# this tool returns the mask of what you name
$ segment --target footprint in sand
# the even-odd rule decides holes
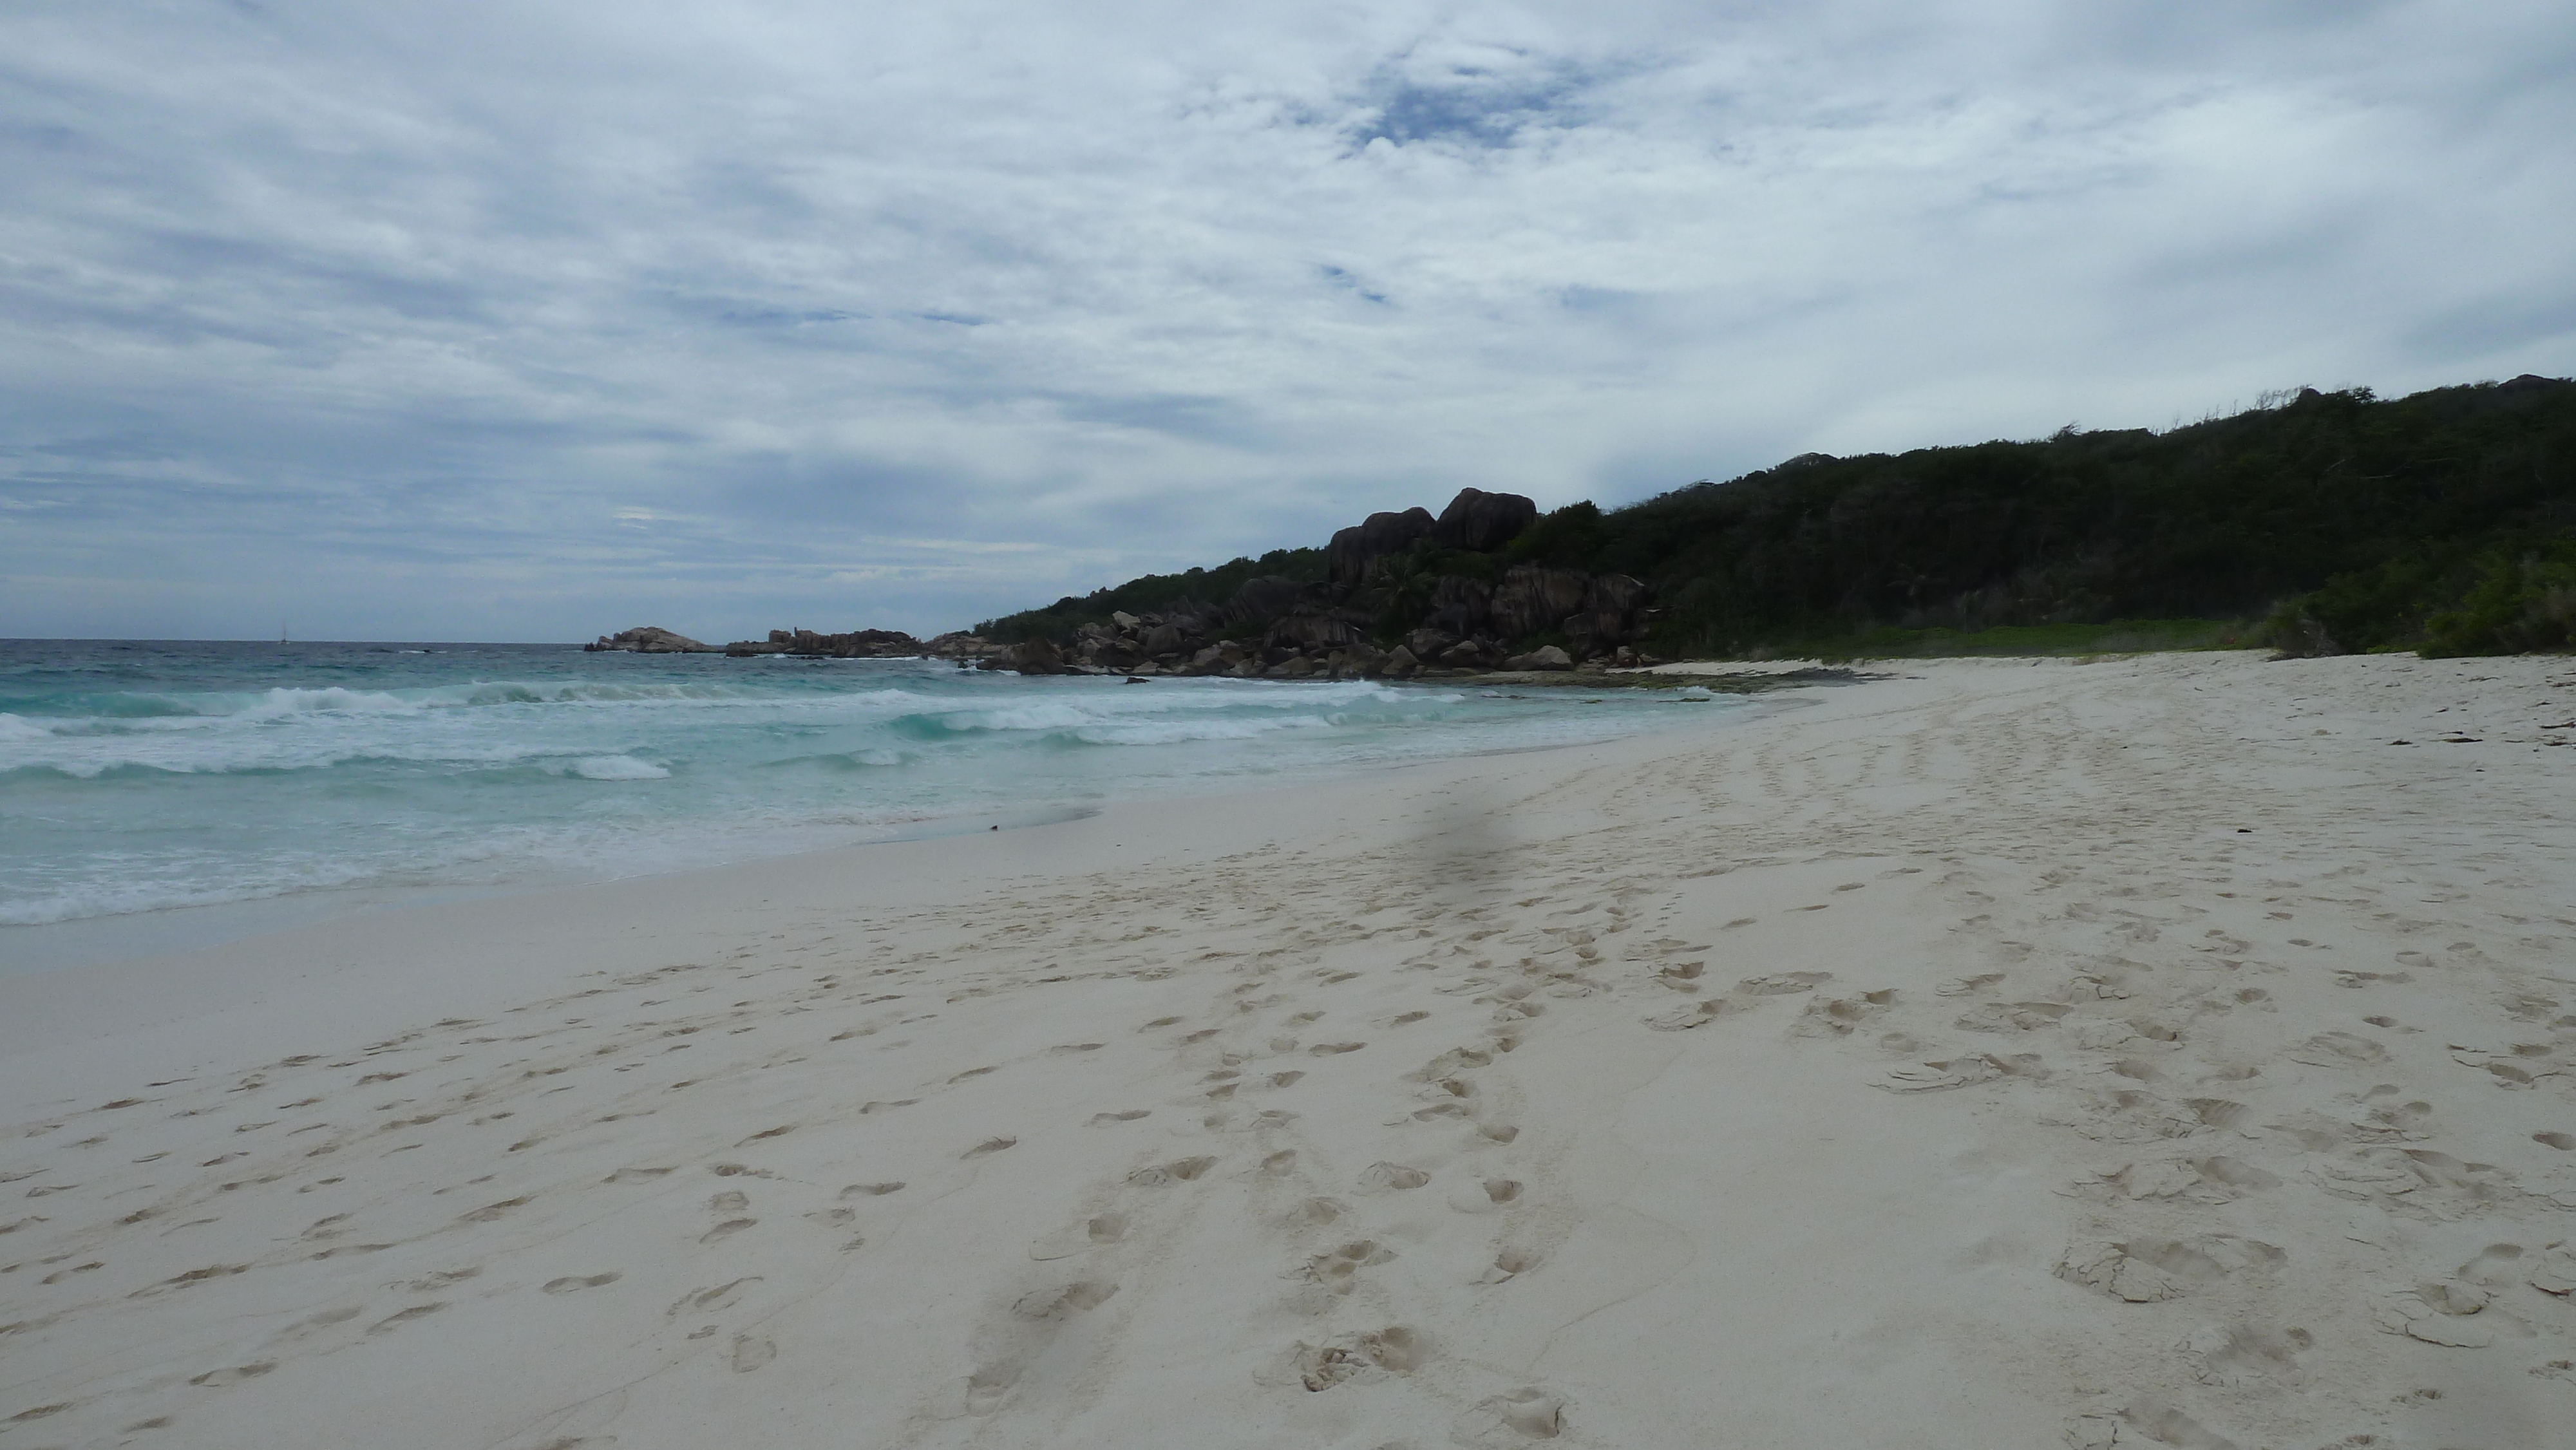
[[[762,1282],[761,1276],[748,1276],[717,1286],[685,1294],[666,1311],[666,1317],[673,1318],[724,1309],[739,1301],[748,1287]]]
[[[2067,1005],[2042,1002],[1985,1003],[1955,1018],[1953,1025],[1961,1030],[2004,1033],[2037,1030],[2053,1026],[2073,1009]],[[2132,1035],[2124,1030],[2118,1035],[2122,1038]]]
[[[1650,1028],[1663,1031],[1684,1031],[1694,1029],[1744,1009],[1725,998],[1706,998],[1641,1019]]]
[[[1098,1307],[1118,1292],[1117,1283],[1088,1280],[1028,1293],[1012,1304],[1009,1316],[977,1334],[974,1344],[976,1366],[965,1379],[962,1409],[966,1414],[985,1415],[999,1409],[1011,1390],[1070,1318]]]
[[[2291,1046],[2284,1053],[2290,1060],[2310,1065],[2330,1067],[2365,1067],[2385,1062],[2390,1054],[2378,1043],[2357,1035],[2337,1031],[2318,1034]]]
[[[281,1345],[290,1344],[311,1338],[325,1330],[358,1317],[363,1311],[361,1307],[344,1306],[315,1313],[286,1327],[270,1337],[267,1345]]]
[[[1069,1257],[1092,1249],[1122,1242],[1128,1230],[1128,1220],[1124,1214],[1110,1213],[1090,1218],[1084,1222],[1034,1242],[1029,1251],[1031,1259],[1049,1261]]]
[[[902,1180],[884,1182],[848,1185],[841,1190],[839,1195],[842,1199],[881,1196],[902,1190],[906,1185]]]
[[[260,1361],[254,1363],[209,1371],[190,1378],[189,1384],[207,1387],[221,1387],[267,1374],[279,1367],[275,1361]]]
[[[2426,1284],[2385,1297],[2374,1311],[2383,1330],[2444,1347],[2481,1349],[2493,1343],[2497,1335],[2496,1324],[2508,1321],[2501,1313],[2488,1313],[2493,1294],[2483,1288],[2457,1279],[2446,1283]]]
[[[1847,1036],[1865,1022],[1888,1011],[1896,999],[1895,989],[1883,989],[1847,997],[1812,999],[1792,1029],[1793,1036]]]
[[[730,1237],[757,1224],[757,1218],[743,1217],[725,1221],[714,1226],[700,1236],[698,1242],[702,1244],[712,1244]]]
[[[1410,1372],[1420,1366],[1426,1351],[1420,1335],[1404,1326],[1392,1326],[1377,1331],[1336,1336],[1318,1345],[1300,1341],[1291,1347],[1274,1368],[1255,1374],[1264,1383],[1301,1385],[1310,1392],[1321,1392],[1351,1380],[1370,1381]]]
[[[1466,1213],[1485,1213],[1519,1204],[1525,1188],[1518,1181],[1505,1178],[1489,1178],[1451,1194],[1449,1204],[1455,1210]]]
[[[2164,1200],[2181,1199],[2210,1204],[2223,1203],[2278,1187],[2282,1178],[2232,1157],[2214,1156],[2205,1158],[2133,1162],[2093,1180],[2072,1185],[2070,1193],[2100,1201],[2122,1198],[2133,1200]]]
[[[1134,1121],[1149,1115],[1150,1110],[1137,1109],[1120,1111],[1095,1113],[1088,1121],[1088,1126],[1099,1127]]]
[[[371,1326],[366,1332],[371,1335],[388,1332],[406,1323],[437,1313],[447,1307],[442,1301],[427,1304],[410,1306],[391,1315]]]
[[[1342,1246],[1328,1253],[1312,1256],[1299,1269],[1291,1271],[1292,1276],[1311,1280],[1337,1295],[1347,1295],[1353,1286],[1359,1269],[1391,1261],[1397,1256],[1394,1251],[1369,1240],[1359,1240]]]
[[[2112,1297],[2133,1303],[2157,1302],[2181,1296],[2195,1288],[2244,1272],[2274,1267],[2286,1257],[2281,1249],[2261,1242],[2222,1234],[2174,1240],[2141,1236],[2120,1242],[2095,1243],[2071,1248],[2055,1268],[2058,1277],[2096,1289]]]
[[[1755,996],[1792,994],[1813,990],[1817,985],[1831,979],[1832,974],[1825,972],[1787,972],[1742,979],[1736,989],[1743,994]]]
[[[1490,1267],[1475,1282],[1480,1285],[1493,1285],[1505,1282],[1536,1267],[1540,1256],[1528,1251],[1506,1248],[1498,1252]]]
[[[2314,1335],[2302,1328],[2275,1329],[2251,1324],[2204,1328],[2190,1336],[2181,1347],[2181,1356],[2199,1382],[2225,1388],[2247,1387],[2269,1381],[2295,1381],[2303,1372],[2297,1356],[2314,1345]]]
[[[572,1276],[560,1277],[549,1281],[542,1286],[542,1291],[551,1295],[561,1295],[604,1286],[617,1281],[623,1276],[617,1271],[588,1276]]]
[[[1018,1141],[1016,1137],[995,1137],[986,1139],[960,1156],[965,1159],[974,1159],[1003,1151],[1015,1146]]]
[[[2002,1064],[1990,1055],[1977,1055],[1930,1062],[1889,1070],[1887,1080],[1871,1084],[1890,1092],[1921,1093],[1957,1089],[2003,1076]]]
[[[1564,1400],[1559,1396],[1537,1387],[1526,1387],[1484,1399],[1457,1419],[1451,1427],[1451,1440],[1472,1450],[1511,1450],[1532,1440],[1557,1438],[1563,1431]]]
[[[2564,1240],[2547,1245],[2529,1261],[2524,1277],[2531,1286],[2553,1295],[2564,1297],[2576,1294],[2576,1248]]]
[[[1420,1169],[1381,1160],[1362,1171],[1359,1180],[1360,1191],[1365,1192],[1405,1191],[1421,1187],[1430,1181],[1432,1175]]]
[[[1177,1181],[1192,1181],[1204,1175],[1217,1161],[1213,1156],[1197,1156],[1137,1169],[1127,1175],[1127,1182],[1138,1187],[1153,1187]]]

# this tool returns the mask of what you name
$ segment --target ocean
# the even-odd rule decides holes
[[[1488,687],[1469,681],[1413,683],[1019,677],[926,660],[817,661],[586,652],[565,645],[0,641],[0,966],[43,966],[192,942],[191,921],[267,924],[426,893],[514,890],[671,871],[937,831],[1057,819],[1105,800],[1324,778],[1374,766],[1595,741],[1675,726],[1684,699],[1727,710],[1743,702],[1694,692]],[[170,928],[89,934],[67,954],[60,925],[116,918]],[[266,902],[265,915],[219,909]]]

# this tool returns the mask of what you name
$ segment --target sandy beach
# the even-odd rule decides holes
[[[1118,806],[1084,820],[348,918],[175,957],[0,979],[0,1448],[660,1450],[664,1447],[1886,1447],[2550,1447],[2576,1435],[2576,749],[2576,667],[2566,660],[2221,655],[1903,663],[1777,696],[1777,708],[1614,743],[1382,770],[1328,787]]]

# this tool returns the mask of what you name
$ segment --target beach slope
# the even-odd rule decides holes
[[[0,980],[0,1446],[333,1447],[1495,1447],[2546,1446],[2576,1421],[2576,749],[2576,673],[2566,661],[2208,656],[2090,662],[1906,662],[1858,683],[1786,692],[1778,709],[1605,745],[1403,768],[1320,789],[1119,807],[1081,821],[342,920],[177,958]]]

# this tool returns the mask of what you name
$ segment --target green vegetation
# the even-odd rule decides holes
[[[1273,550],[1257,559],[1239,557],[1214,569],[1192,568],[1179,574],[1149,575],[1081,597],[1067,596],[1046,607],[1016,613],[978,623],[973,633],[1007,644],[1041,637],[1062,638],[1083,624],[1107,621],[1114,612],[1142,613],[1161,610],[1184,599],[1220,606],[1251,578],[1277,575],[1307,584],[1327,577],[1323,549],[1309,548]]]
[[[1503,548],[1504,556],[1513,563],[1534,563],[1552,567],[1587,568],[1613,536],[1602,510],[1586,499],[1548,513]]]
[[[1388,561],[1353,600],[1380,636],[1421,615],[1444,574],[1494,579],[1501,568],[1528,564],[1638,577],[1652,589],[1657,610],[1645,648],[1663,655],[1890,655],[2274,646],[2296,654],[2407,648],[2441,655],[2569,648],[2576,636],[2576,382],[2527,377],[2379,400],[2367,389],[2283,395],[2252,411],[2162,431],[2061,429],[2055,436],[1840,459],[1811,454],[1723,483],[1705,481],[1613,511],[1582,502],[1551,512],[1492,556],[1417,551]],[[1244,578],[1276,573],[1305,582],[1325,577],[1321,552],[1309,548],[1143,580],[980,626],[1003,640],[1064,631],[1119,608],[1137,613],[1185,596],[1221,604]]]
[[[1947,630],[1881,628],[1808,640],[1784,640],[1772,643],[1764,653],[1783,658],[1817,658],[1828,660],[1994,656],[2099,656],[2149,652],[2248,648],[2264,641],[2262,627],[2252,622],[2205,619],[2168,619],[2002,626],[1966,633]]]
[[[2391,403],[2361,391],[2301,394],[2287,404],[2158,433],[2062,431],[2052,438],[1839,459],[1810,456],[1721,485],[1704,483],[1603,515],[1605,538],[1583,566],[1635,574],[1655,587],[1666,609],[1655,638],[1663,653],[1728,653],[1795,641],[1856,646],[1874,630],[1946,630],[1970,636],[1999,626],[2084,625],[2131,619],[2272,618],[2276,630],[2313,618],[2323,629],[2277,640],[2286,647],[2337,649],[2432,645],[2431,620],[2462,609],[2495,566],[2474,564],[2502,550],[2541,561],[2498,588],[2539,592],[2529,601],[2484,604],[2477,620],[2547,618],[2551,544],[2576,532],[2576,384],[2532,379],[2434,390]],[[2443,637],[2489,649],[2546,632],[2540,625],[2462,624]]]
[[[2313,593],[2285,603],[2267,623],[2271,640],[2290,653],[2360,652],[2413,648],[2430,657],[2566,650],[2576,639],[2576,537],[2536,531],[2507,531],[2498,536],[2427,541],[2397,553],[2371,568],[2341,574]]]

